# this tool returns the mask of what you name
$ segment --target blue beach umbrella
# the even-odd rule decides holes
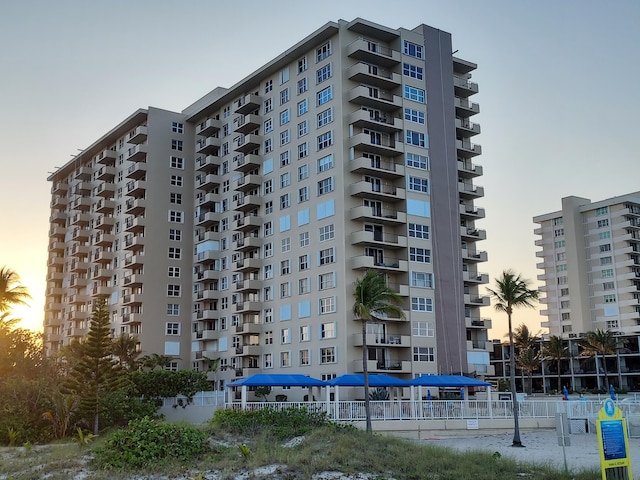
[[[615,401],[616,400],[616,396],[614,386],[612,385],[610,385],[610,387],[609,391],[611,399]]]

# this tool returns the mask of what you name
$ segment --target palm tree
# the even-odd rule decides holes
[[[527,373],[527,394],[532,394],[532,374],[540,365],[540,354],[532,347],[527,347],[529,348],[520,349],[517,356],[516,361],[518,367]]]
[[[403,310],[399,305],[401,301],[399,294],[389,287],[383,274],[379,271],[368,270],[365,275],[354,283],[354,298],[353,313],[356,319],[362,322],[362,348],[366,428],[369,434],[372,430],[370,408],[368,366],[367,368],[368,352],[366,337],[366,326],[368,321],[375,320],[382,320],[389,315],[405,317]]]
[[[112,341],[112,354],[118,359],[120,366],[129,370],[135,370],[139,364],[138,358],[141,353],[138,347],[138,342],[137,338],[123,333]]]
[[[162,355],[155,353],[153,353],[140,358],[140,362],[141,366],[150,370],[153,370],[159,367],[159,368],[163,369],[169,366],[169,365],[176,357],[171,356],[167,355]]]
[[[520,437],[518,413],[518,406],[515,383],[515,356],[514,337],[512,325],[512,318],[513,308],[522,307],[534,308],[534,302],[538,297],[538,291],[529,288],[529,281],[522,278],[511,270],[505,270],[500,278],[496,279],[496,289],[487,289],[495,301],[494,308],[507,314],[508,322],[510,361],[510,384],[512,395],[514,422],[514,433],[512,446],[517,447],[523,447]]]
[[[526,349],[534,347],[540,339],[540,331],[536,334],[532,334],[527,325],[523,323],[518,326],[514,328],[513,334],[515,347],[522,349]]]
[[[544,359],[552,359],[556,361],[557,368],[558,382],[557,391],[562,393],[561,370],[561,360],[569,356],[568,348],[560,337],[553,335],[555,336],[550,336],[548,342],[543,346],[542,355]]]
[[[17,273],[10,269],[4,266],[0,268],[0,313],[4,313],[10,311],[13,306],[22,305],[27,305],[26,301],[31,298],[26,288],[26,287],[19,285],[20,279]]]
[[[580,344],[582,348],[582,354],[586,356],[595,356],[596,374],[599,384],[598,361],[598,355],[602,355],[602,367],[605,380],[605,390],[608,391],[609,387],[609,383],[606,365],[606,360],[605,356],[615,354],[618,342],[614,331],[597,329],[594,331],[590,331],[586,333],[584,338],[581,339]]]

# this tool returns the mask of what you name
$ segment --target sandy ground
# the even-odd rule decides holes
[[[512,458],[518,461],[526,461],[536,463],[548,463],[564,469],[563,447],[559,445],[557,434],[555,430],[521,431],[521,440],[526,448],[516,448],[511,446],[514,433],[491,435],[484,435],[457,437],[434,437],[421,440],[423,442],[464,451],[471,450],[479,450],[491,452],[499,452],[502,456]],[[573,471],[577,471],[587,468],[600,468],[600,459],[597,438],[595,434],[571,434],[570,439],[570,446],[565,447],[568,468]],[[629,451],[634,479],[640,480],[640,438],[630,438],[629,443]]]

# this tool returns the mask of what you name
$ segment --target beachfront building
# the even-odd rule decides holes
[[[411,30],[391,28],[358,19],[330,22],[230,88],[218,87],[177,114],[153,108],[138,111],[51,175],[52,192],[45,344],[49,353],[86,332],[92,301],[100,295],[109,298],[114,333],[135,334],[142,352],[174,356],[172,367],[207,369],[207,359],[221,358],[218,371],[211,375],[218,385],[259,372],[298,372],[324,379],[363,371],[361,327],[351,313],[353,282],[371,268],[382,273],[402,298],[406,318],[384,318],[367,325],[367,370],[407,378],[430,373],[490,374],[488,330],[491,322],[480,318],[479,309],[490,302],[478,289],[489,281],[480,267],[488,255],[476,247],[487,235],[478,225],[485,212],[475,202],[485,194],[476,181],[483,169],[473,161],[482,149],[471,141],[481,128],[470,120],[480,109],[470,99],[479,89],[470,79],[476,64],[452,56],[451,34],[423,24]]]

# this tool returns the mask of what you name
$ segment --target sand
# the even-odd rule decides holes
[[[499,452],[502,456],[512,458],[518,461],[525,461],[537,463],[547,463],[564,469],[563,447],[559,445],[558,436],[555,430],[533,430],[521,432],[520,438],[525,448],[512,447],[513,433],[492,435],[469,435],[457,437],[434,437],[421,440],[421,442],[451,448],[462,451],[479,450],[491,452]],[[573,434],[569,436],[570,445],[565,447],[567,465],[570,470],[577,471],[584,469],[600,469],[600,457],[597,436],[593,434]],[[630,438],[629,443],[629,450],[634,478],[640,480],[640,438]]]

